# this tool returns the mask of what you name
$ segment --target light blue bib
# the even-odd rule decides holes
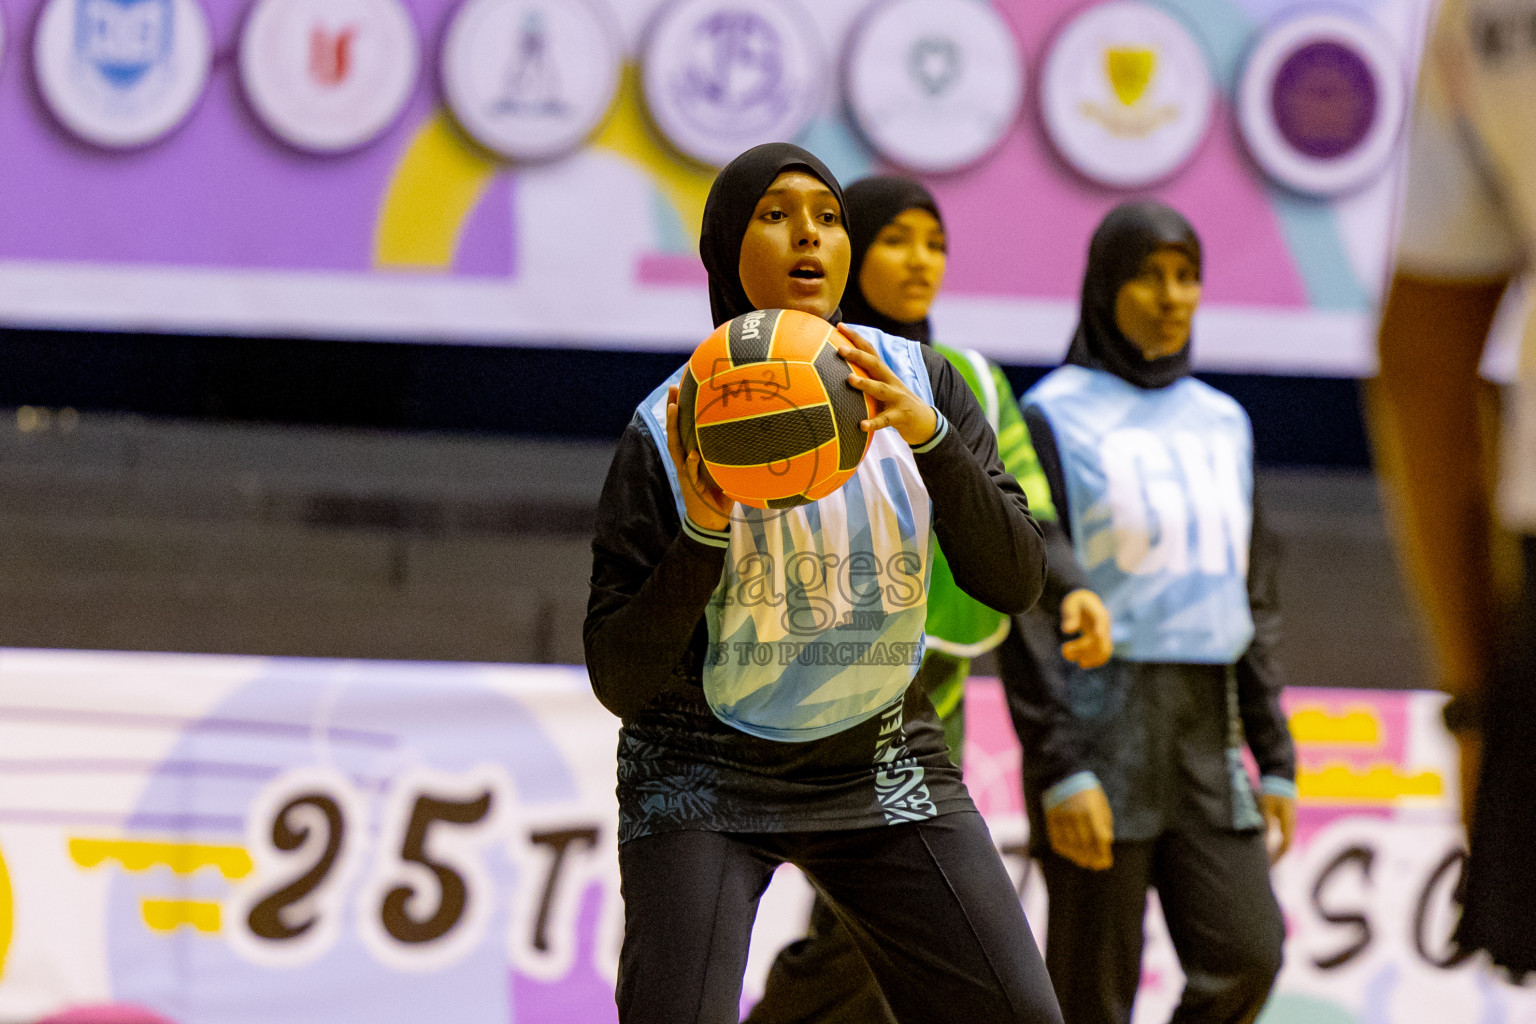
[[[931,537],[931,505],[910,447],[893,427],[875,432],[868,451],[848,483],[823,499],[787,510],[761,510],[738,505],[733,513],[725,569],[705,611],[710,644],[703,680],[705,697],[718,718],[745,733],[777,741],[810,741],[840,732],[872,717],[901,698],[923,656]],[[859,326],[897,376],[924,402],[933,402],[920,344]],[[681,367],[640,405],[639,412],[660,452],[681,518],[686,513],[676,473],[665,445],[665,407],[668,387],[681,379]]]
[[[1115,657],[1140,662],[1234,663],[1246,651],[1254,633],[1246,579],[1252,523],[1252,439],[1249,418],[1233,399],[1190,377],[1162,389],[1140,389],[1107,372],[1066,365],[1050,373],[1025,395],[1024,405],[1038,409],[1051,424],[1062,462],[1076,555],[1114,618]]]

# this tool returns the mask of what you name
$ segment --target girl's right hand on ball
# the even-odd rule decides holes
[[[684,451],[678,427],[678,404],[679,388],[674,385],[669,390],[666,411],[667,446],[680,482],[685,509],[689,519],[698,527],[719,531],[727,530],[730,525],[730,518],[735,502],[724,494],[710,477],[697,450]]]

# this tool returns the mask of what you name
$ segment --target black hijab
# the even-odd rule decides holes
[[[1065,362],[1107,371],[1142,389],[1165,388],[1190,372],[1190,343],[1173,355],[1149,360],[1122,334],[1115,322],[1116,299],[1121,286],[1136,276],[1144,259],[1163,247],[1174,247],[1185,253],[1200,271],[1202,247],[1193,228],[1181,214],[1159,203],[1146,201],[1122,204],[1110,212],[1100,224],[1091,241],[1081,297],[1080,319]]]
[[[930,342],[930,326],[927,318],[912,322],[897,321],[875,310],[868,302],[859,285],[860,274],[865,257],[881,231],[904,211],[915,208],[926,210],[942,223],[942,218],[932,194],[921,184],[908,178],[892,176],[873,176],[852,183],[846,190],[845,215],[850,215],[852,256],[849,283],[842,302],[843,315],[852,323],[874,327],[887,333],[926,343]]]
[[[757,204],[779,174],[789,170],[804,170],[821,180],[836,195],[846,226],[849,220],[841,186],[825,164],[805,150],[788,143],[766,143],[745,151],[720,171],[712,185],[703,214],[699,252],[709,278],[709,297],[715,326],[756,309],[748,298],[739,278],[741,244]],[[835,308],[827,319],[835,324],[842,320],[841,311]]]

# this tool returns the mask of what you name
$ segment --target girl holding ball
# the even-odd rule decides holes
[[[869,449],[849,483],[822,499],[790,509],[754,510],[728,501],[677,435],[676,374],[643,403],[621,440],[600,501],[585,639],[588,669],[598,698],[621,719],[618,778],[620,862],[626,923],[616,1000],[624,1024],[735,1023],[756,904],[779,863],[795,863],[826,898],[852,937],[899,1020],[1059,1023],[1059,1010],[1010,881],[947,752],[942,727],[930,703],[910,686],[917,662],[824,664],[771,657],[772,676],[714,652],[825,639],[852,651],[877,643],[921,652],[929,545],[937,539],[960,588],[994,608],[1018,613],[1036,602],[1046,573],[1044,546],[1021,489],[998,459],[995,437],[969,388],[946,360],[917,343],[870,328],[843,326],[839,352],[863,373],[849,382],[876,401]],[[706,206],[700,244],[716,325],[756,309],[793,308],[836,323],[851,256],[841,188],[819,159],[793,145],[770,144],[748,151],[720,172]],[[886,614],[834,618],[817,636],[789,635],[769,609],[814,589],[826,601],[849,603],[836,568],[918,558],[916,606],[894,600],[901,587],[869,591]],[[785,573],[785,564],[802,551],[830,569],[821,579]],[[744,586],[744,570],[755,574],[757,603]]]

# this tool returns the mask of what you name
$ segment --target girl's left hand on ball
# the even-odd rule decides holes
[[[870,342],[845,325],[839,325],[838,330],[845,342],[838,345],[839,354],[863,373],[850,375],[849,384],[872,397],[877,405],[877,415],[861,422],[861,428],[870,434],[887,426],[894,427],[910,446],[920,446],[932,438],[938,427],[937,410],[916,396],[881,359]]]

